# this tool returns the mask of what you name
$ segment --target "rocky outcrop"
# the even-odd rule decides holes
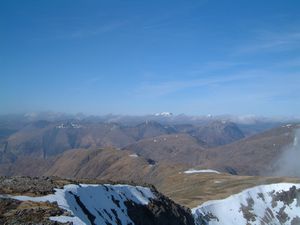
[[[0,198],[0,224],[18,225],[22,224],[23,225],[33,225],[31,224],[40,225],[50,225],[71,224],[69,223],[61,223],[54,221],[49,220],[49,217],[55,215],[64,215],[65,211],[61,209],[54,203],[52,204],[48,203],[44,203],[24,202],[12,199],[6,198]]]
[[[17,177],[9,178],[3,176],[0,180],[0,224],[44,224],[48,225],[61,224],[82,224],[133,225],[194,225],[194,220],[190,210],[177,204],[157,191],[153,186],[144,187],[136,185],[116,184],[110,184],[106,181],[99,182],[90,180],[68,180],[47,177],[43,178]]]

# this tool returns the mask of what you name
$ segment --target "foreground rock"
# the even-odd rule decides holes
[[[131,224],[142,225],[194,225],[194,220],[190,210],[175,203],[161,194],[153,187],[146,187],[123,184],[81,184],[73,181],[48,178],[39,178],[20,177],[16,178],[0,178],[0,187],[1,194],[0,203],[1,207],[0,218],[0,224],[88,224],[127,225]]]

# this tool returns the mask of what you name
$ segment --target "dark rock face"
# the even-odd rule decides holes
[[[137,225],[194,225],[194,219],[192,215],[190,210],[179,205],[174,202],[168,198],[157,192],[156,193],[157,199],[152,199],[148,205],[139,205],[129,201],[126,203],[128,214],[131,220]]]

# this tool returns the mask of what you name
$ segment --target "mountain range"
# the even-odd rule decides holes
[[[0,149],[0,175],[40,175],[47,171],[55,171],[49,167],[55,167],[58,172],[59,164],[64,165],[63,160],[73,154],[78,162],[81,155],[85,154],[89,155],[101,150],[106,152],[112,160],[116,155],[126,162],[124,155],[136,155],[136,157],[129,157],[143,160],[151,166],[165,164],[180,164],[186,167],[196,166],[206,168],[211,168],[232,174],[249,175],[271,175],[276,168],[272,163],[278,159],[285,150],[294,140],[295,132],[299,127],[298,123],[284,124],[273,123],[273,127],[259,132],[264,123],[252,124],[245,129],[245,124],[237,124],[230,121],[209,119],[209,121],[186,124],[180,120],[176,123],[161,123],[157,121],[146,121],[137,124],[109,122],[85,120],[47,120],[27,121],[14,119],[10,120],[2,118],[0,125],[1,130]],[[30,163],[35,162],[35,170],[31,169]],[[100,172],[95,172],[96,178]],[[168,118],[173,115],[162,116]]]
[[[111,117],[105,121],[98,118],[56,119],[40,120],[15,118],[0,118],[0,176],[34,176],[61,177],[67,179],[79,180],[84,183],[83,179],[100,182],[131,184],[133,182],[141,185],[146,184],[156,185],[157,190],[181,205],[192,209],[192,213],[188,214],[194,219],[194,224],[234,224],[224,219],[224,212],[214,205],[220,202],[206,202],[229,198],[228,204],[232,204],[237,220],[242,222],[237,224],[297,224],[298,218],[288,211],[286,207],[298,211],[292,199],[297,199],[297,194],[291,199],[292,203],[285,203],[279,207],[270,207],[268,201],[276,201],[271,199],[266,200],[265,205],[254,196],[249,200],[243,197],[235,197],[243,201],[231,200],[232,196],[240,194],[244,196],[243,190],[256,187],[260,185],[290,183],[289,187],[281,186],[270,186],[273,191],[280,193],[295,193],[298,187],[299,179],[288,177],[295,175],[282,170],[283,177],[275,177],[282,168],[281,163],[288,156],[298,158],[298,132],[300,125],[297,121],[288,123],[283,122],[257,121],[253,123],[239,123],[229,120],[217,119],[209,117],[204,120],[176,120],[176,115],[153,115],[153,120],[138,121],[131,118],[123,118],[118,121],[112,121]],[[265,209],[263,216],[255,209],[256,205]],[[262,192],[262,196],[267,199],[267,191],[257,188]],[[8,204],[20,204],[10,199]],[[85,207],[90,208],[89,203],[85,202]],[[285,214],[289,215],[289,219],[284,219]],[[298,165],[290,163],[291,168]],[[29,180],[30,186],[35,181]],[[119,224],[115,221],[110,224]],[[290,190],[295,185],[295,190]],[[282,201],[280,196],[277,201]]]

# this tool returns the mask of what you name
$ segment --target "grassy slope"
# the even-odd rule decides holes
[[[237,194],[245,189],[259,185],[283,182],[300,183],[300,178],[292,178],[270,177],[244,176],[236,176],[224,174],[218,174],[208,173],[204,174],[203,173],[199,174],[176,174],[172,176],[166,178],[163,184],[161,184],[157,189],[178,203],[191,208],[195,207],[207,201],[212,200],[222,199],[228,197],[233,194]]]

